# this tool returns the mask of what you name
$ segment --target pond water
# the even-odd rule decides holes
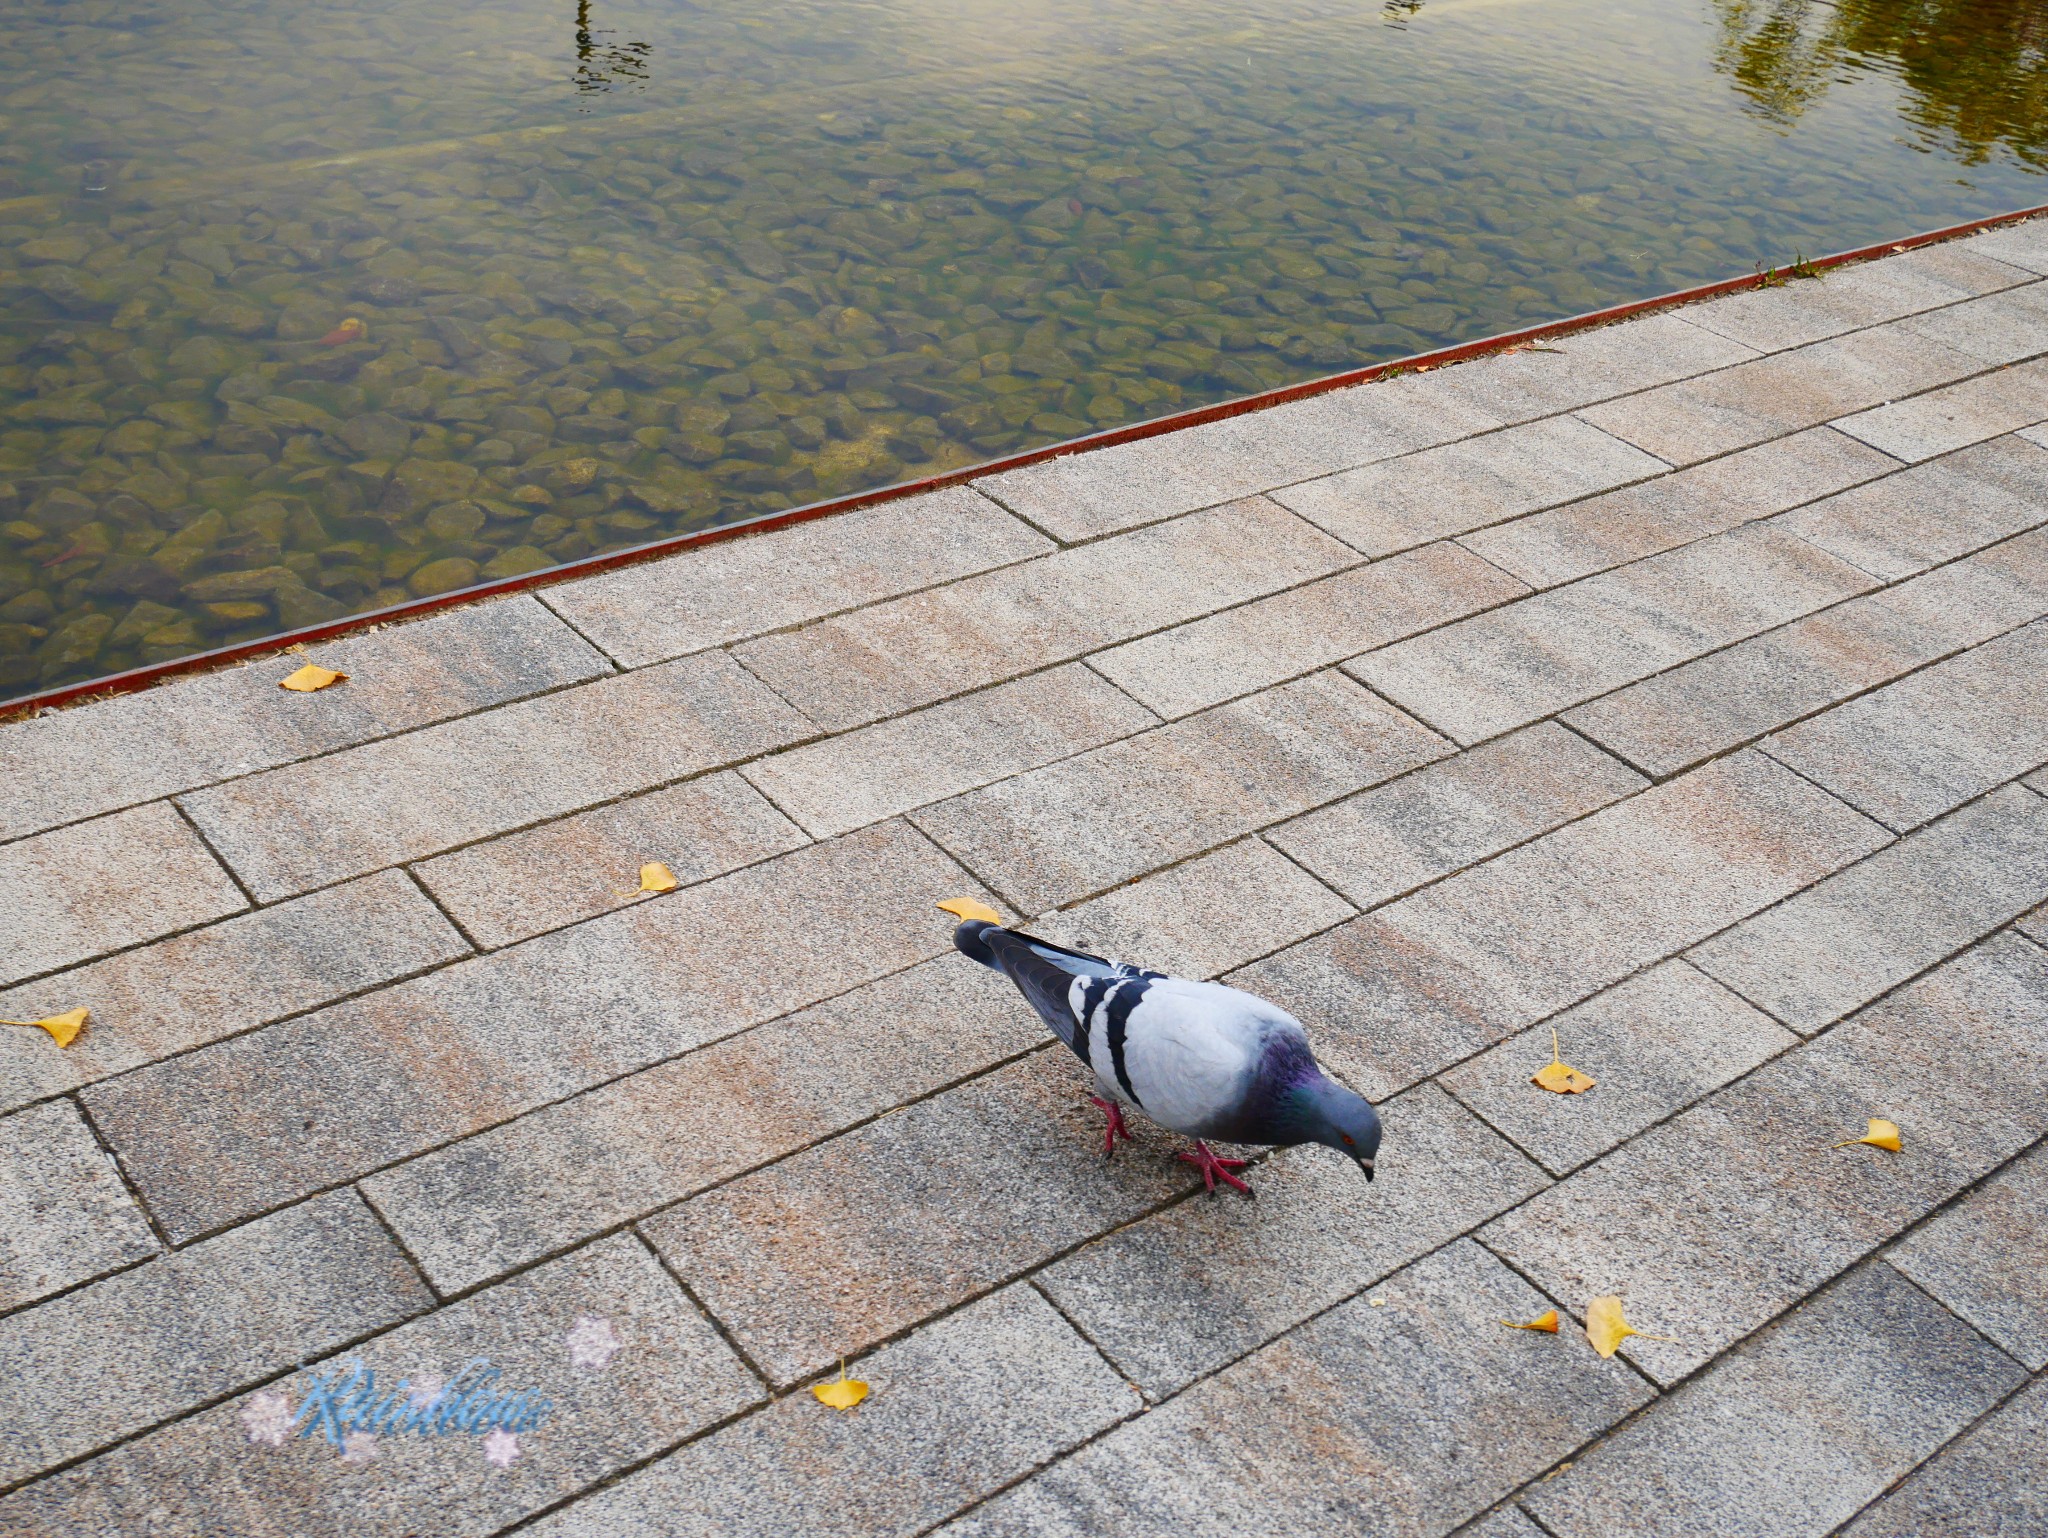
[[[19,0],[0,16],[8,83],[0,87],[0,698],[795,505],[1467,338],[2035,202],[2048,117],[2036,8],[1997,0],[1753,4],[1743,0],[893,0],[632,0],[329,0]]]

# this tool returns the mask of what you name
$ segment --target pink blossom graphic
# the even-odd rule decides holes
[[[374,1434],[352,1430],[344,1436],[340,1457],[342,1462],[353,1464],[363,1464],[371,1461],[378,1456],[377,1438]]]
[[[492,1465],[507,1470],[521,1454],[516,1434],[500,1428],[493,1431],[483,1438],[483,1444],[486,1458]]]
[[[407,1399],[408,1406],[415,1410],[423,1410],[431,1408],[445,1386],[445,1379],[438,1374],[426,1373],[411,1380],[408,1386]]]
[[[290,1434],[293,1418],[288,1400],[282,1395],[267,1392],[254,1395],[241,1411],[241,1419],[251,1442],[272,1447],[280,1447]]]
[[[580,1316],[566,1337],[573,1366],[603,1369],[624,1344],[608,1319]]]

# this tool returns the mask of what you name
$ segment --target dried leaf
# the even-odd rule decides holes
[[[680,884],[669,867],[659,862],[648,862],[639,867],[640,890],[644,892],[668,892],[676,889]]]
[[[1832,1145],[1837,1148],[1855,1145],[1867,1145],[1895,1152],[1902,1151],[1900,1130],[1894,1122],[1880,1118],[1869,1118],[1867,1134],[1859,1138],[1852,1139]]]
[[[331,331],[318,339],[317,345],[332,346],[348,344],[365,338],[367,334],[367,324],[359,317],[348,317],[342,321]]]
[[[60,1048],[68,1048],[87,1022],[90,1010],[82,1007],[61,1014],[33,1021],[0,1020],[0,1025],[10,1025],[40,1028],[48,1032]]]
[[[1553,1062],[1533,1076],[1531,1082],[1547,1090],[1562,1094],[1582,1093],[1595,1086],[1596,1081],[1589,1076],[1562,1063],[1558,1044],[1557,1031],[1553,1028]]]
[[[1508,1328],[1557,1334],[1560,1328],[1558,1312],[1552,1308],[1529,1322],[1517,1322],[1503,1319],[1499,1322]]]
[[[850,1410],[861,1402],[869,1394],[869,1385],[863,1381],[847,1379],[843,1357],[840,1366],[840,1376],[838,1380],[812,1386],[814,1395],[821,1403],[835,1409]]]
[[[974,920],[995,924],[1002,923],[1000,915],[986,905],[972,898],[958,898],[939,902],[936,907],[955,915],[964,922]]]
[[[1630,1337],[1670,1342],[1671,1337],[1647,1335],[1628,1324],[1623,1315],[1621,1299],[1616,1295],[1593,1299],[1587,1307],[1585,1329],[1588,1340],[1602,1358],[1611,1358],[1623,1340]]]
[[[349,675],[308,663],[279,682],[281,688],[295,692],[315,692],[347,680]]]

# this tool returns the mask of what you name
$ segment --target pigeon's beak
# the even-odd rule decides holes
[[[1375,1167],[1373,1158],[1360,1157],[1355,1160],[1369,1182],[1375,1178]]]

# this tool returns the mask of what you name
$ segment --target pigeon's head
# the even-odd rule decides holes
[[[1301,1118],[1307,1141],[1321,1142],[1354,1160],[1369,1181],[1375,1176],[1375,1161],[1382,1135],[1380,1121],[1372,1105],[1361,1096],[1325,1078],[1319,1078],[1299,1089]]]

